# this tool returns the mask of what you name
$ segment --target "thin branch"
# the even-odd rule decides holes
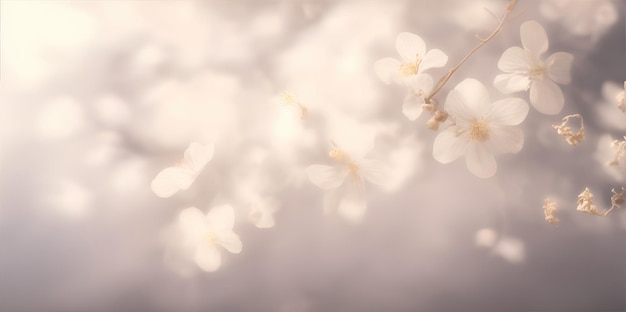
[[[499,33],[502,28],[504,23],[516,4],[518,0],[511,0],[508,4],[506,8],[505,12],[502,17],[497,19],[499,22],[497,27],[487,38],[483,39],[477,37],[481,42],[473,49],[456,65],[450,69],[446,75],[439,80],[435,88],[431,92],[425,99],[425,103],[430,103],[431,99],[441,90],[457,70],[478,50],[483,47],[486,43],[490,41]]]

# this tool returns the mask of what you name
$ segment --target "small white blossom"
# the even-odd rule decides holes
[[[151,184],[152,191],[158,196],[164,198],[171,196],[180,190],[184,190],[188,189],[207,164],[212,159],[214,152],[214,144],[201,145],[200,143],[193,142],[185,151],[183,159],[174,166],[162,170],[153,180]]]
[[[215,271],[220,267],[222,262],[220,246],[232,253],[240,253],[242,250],[242,244],[238,235],[233,232],[233,228],[235,219],[233,208],[229,205],[223,205],[212,208],[205,216],[197,207],[191,207],[184,210],[179,214],[179,225],[182,232],[185,246],[191,249],[194,261],[203,270],[209,272]]]
[[[431,68],[443,67],[447,62],[448,57],[444,52],[438,49],[426,50],[426,46],[424,40],[418,35],[406,32],[401,32],[396,39],[396,48],[402,59],[400,60],[388,57],[377,61],[374,65],[375,72],[381,80],[387,84],[394,82],[398,84],[408,84],[411,77],[416,76]]]
[[[483,178],[492,177],[498,168],[493,154],[506,153],[516,153],[520,151],[524,141],[523,132],[517,127],[512,127],[521,123],[528,114],[528,105],[524,100],[517,98],[507,98],[493,102],[489,99],[489,94],[482,83],[474,79],[465,79],[448,94],[445,104],[445,108],[455,123],[439,134],[434,141],[433,154],[434,158],[443,164],[451,162],[466,154],[466,165],[470,172],[479,177]]]
[[[561,52],[554,53],[544,60],[542,56],[548,49],[549,42],[544,28],[537,21],[527,21],[520,27],[520,34],[523,47],[511,47],[503,53],[498,63],[498,68],[506,73],[497,76],[494,81],[494,85],[502,92],[507,94],[525,90],[530,90],[530,101],[534,108],[541,113],[551,115],[558,114],[564,106],[564,97],[560,87],[555,83],[564,84],[569,84],[571,80],[571,65],[574,58],[572,54]]]
[[[324,208],[327,213],[336,207],[340,215],[353,222],[359,222],[363,217],[367,208],[364,183],[367,181],[374,184],[383,185],[385,178],[385,170],[382,164],[377,161],[364,159],[349,154],[333,143],[334,147],[329,153],[329,157],[333,160],[334,164],[332,166],[320,165],[312,165],[306,168],[306,173],[313,184],[327,191],[324,200]]]

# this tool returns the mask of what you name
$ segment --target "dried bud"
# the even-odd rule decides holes
[[[561,221],[556,216],[557,205],[556,201],[554,201],[548,198],[546,198],[543,203],[543,207],[545,218],[546,221],[552,224],[556,225]]]
[[[565,137],[567,143],[573,146],[575,146],[579,143],[583,141],[585,136],[584,131],[584,124],[582,116],[579,114],[570,115],[563,117],[561,125],[552,125],[557,130],[557,134]],[[578,132],[574,133],[571,128],[566,125],[571,118],[576,118],[580,119],[580,128]]]
[[[586,187],[584,191],[580,194],[578,196],[577,205],[577,210],[586,213],[598,216],[603,216],[605,215],[599,212],[598,212],[597,208],[593,203],[593,195],[590,191],[589,188]]]
[[[433,131],[437,131],[439,127],[439,120],[438,122],[434,116],[428,120],[426,124],[427,128]]]
[[[624,140],[614,140],[611,144],[615,151],[615,154],[612,160],[608,162],[609,167],[610,166],[617,166],[620,164],[620,160],[626,155],[626,137],[625,135]]]

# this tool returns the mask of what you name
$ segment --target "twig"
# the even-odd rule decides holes
[[[482,47],[488,42],[492,40],[500,31],[509,14],[510,14],[517,2],[517,0],[511,0],[506,7],[505,13],[503,14],[502,18],[497,18],[498,22],[499,22],[496,28],[487,38],[483,39],[477,37],[481,42],[475,47],[456,65],[450,69],[446,75],[439,80],[435,88],[431,92],[425,99],[425,103],[431,103],[431,101],[434,97],[445,85],[457,70],[478,50]]]

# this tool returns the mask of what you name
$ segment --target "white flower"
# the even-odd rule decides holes
[[[433,78],[426,74],[421,74],[416,76],[409,80],[408,85],[410,89],[409,93],[404,100],[402,109],[403,113],[409,120],[414,121],[420,116],[423,111],[423,106],[425,103],[424,97],[425,98],[433,88]]]
[[[214,144],[202,145],[193,141],[185,151],[183,159],[173,167],[169,167],[161,171],[153,180],[151,184],[152,191],[158,196],[164,198],[171,196],[180,190],[187,190],[209,161],[211,160],[214,153]]]
[[[433,152],[434,158],[442,163],[449,163],[466,153],[466,164],[470,172],[479,177],[486,178],[494,175],[497,167],[493,153],[516,153],[520,151],[523,145],[523,132],[517,127],[512,127],[521,123],[525,118],[528,112],[528,105],[524,100],[517,98],[507,98],[494,102],[490,101],[488,92],[482,83],[474,79],[466,79],[450,91],[446,99],[445,108],[450,116],[454,118],[455,124],[449,127],[438,135],[434,141]]]
[[[385,176],[384,177],[385,170],[382,164],[374,160],[367,160],[360,157],[354,157],[343,150],[333,143],[334,147],[329,153],[329,157],[334,161],[334,166],[318,165],[312,165],[306,168],[306,172],[312,183],[321,188],[328,191],[324,199],[324,209],[327,212],[336,207],[339,214],[351,221],[356,222],[360,221],[363,217],[366,211],[367,207],[364,184],[365,181],[380,185],[384,184]]]
[[[262,198],[257,200],[253,203],[250,211],[248,215],[248,219],[256,226],[259,228],[269,228],[274,227],[275,223],[273,215],[278,209],[279,204],[275,199],[271,198]]]
[[[504,52],[498,63],[498,68],[506,73],[497,76],[494,81],[494,86],[502,92],[507,94],[530,89],[530,102],[540,113],[552,115],[558,114],[564,106],[564,97],[560,88],[555,82],[562,84],[569,84],[571,79],[570,74],[573,55],[565,52],[558,52],[551,55],[545,60],[541,57],[548,49],[548,38],[544,29],[537,21],[527,21],[520,27],[520,34],[523,47],[511,47]]]
[[[430,68],[442,67],[447,63],[448,57],[445,53],[438,49],[434,49],[427,51],[423,39],[417,35],[406,32],[401,32],[396,39],[396,48],[402,59],[401,61],[389,57],[377,61],[374,65],[375,72],[383,82],[390,84],[392,81],[399,84],[406,84],[411,77],[418,75]]]
[[[560,22],[564,26],[563,28],[573,34],[581,36],[591,35],[592,39],[596,40],[602,36],[608,29],[618,21],[620,16],[619,11],[616,7],[614,1],[608,0],[578,1],[579,0],[545,0],[540,2],[539,11],[548,20]]]
[[[220,246],[232,253],[240,253],[242,250],[242,244],[238,235],[233,232],[233,229],[235,217],[233,208],[229,205],[223,205],[212,208],[205,216],[197,207],[191,207],[184,210],[179,214],[179,225],[183,234],[185,246],[191,248],[194,260],[199,267],[204,270],[210,272],[216,271],[221,266],[221,253]]]

